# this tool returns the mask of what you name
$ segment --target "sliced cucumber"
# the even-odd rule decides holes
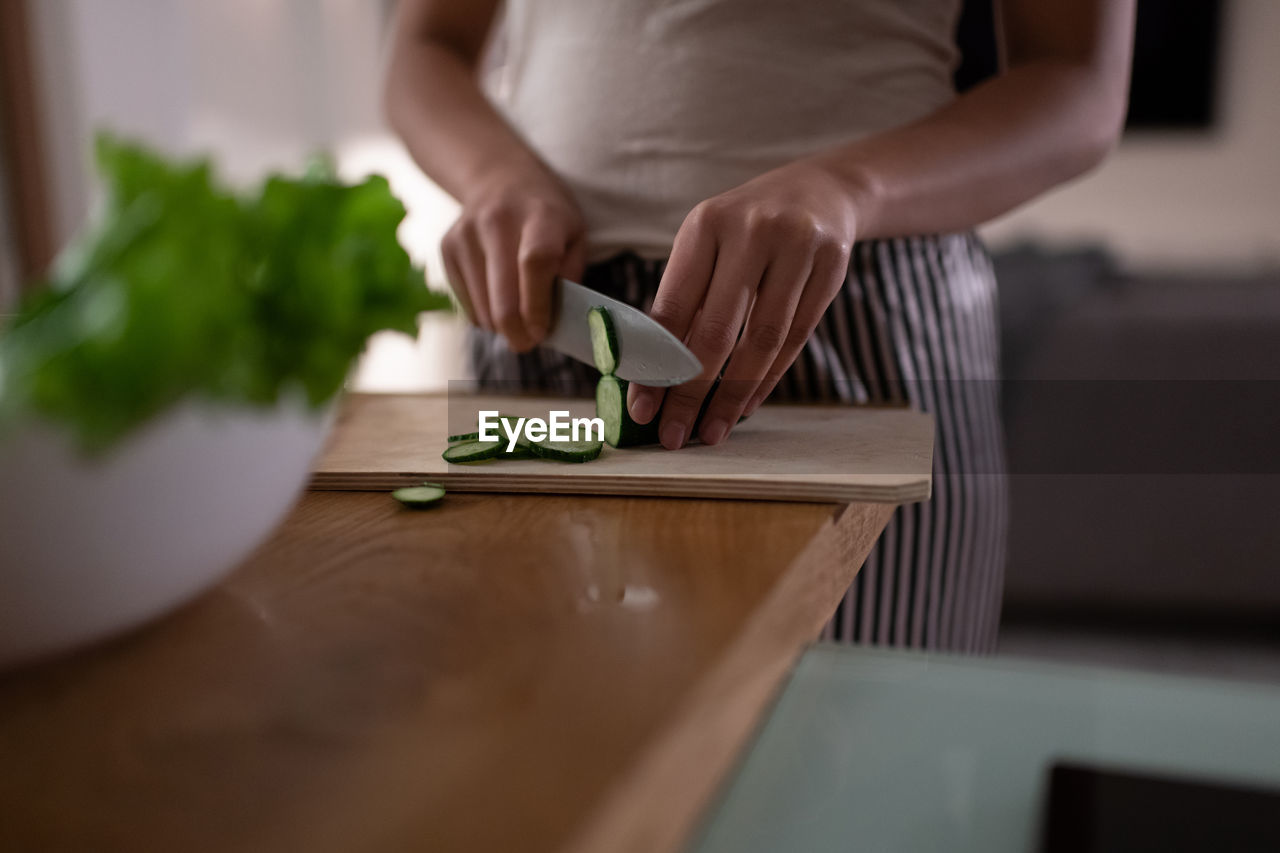
[[[603,442],[595,441],[548,441],[531,442],[530,447],[534,455],[540,458],[549,460],[580,463],[592,461],[599,457],[603,447]]]
[[[456,464],[463,464],[488,460],[496,458],[503,454],[505,446],[502,442],[496,441],[491,442],[473,441],[468,441],[450,446],[441,456],[445,461]]]
[[[522,444],[518,443],[513,449],[509,450],[504,442],[500,457],[506,459],[517,460],[534,458],[535,454],[533,453],[530,445],[526,442]]]
[[[446,494],[445,487],[432,483],[425,483],[419,486],[402,488],[392,492],[392,497],[407,507],[417,509],[424,509],[437,505]]]
[[[510,443],[511,439],[514,433],[516,446],[516,450],[523,449],[528,452],[530,442],[523,433],[516,433],[516,429],[517,423],[520,419],[516,416],[500,415],[499,420],[501,425],[500,432],[502,439],[504,450]]]
[[[474,463],[496,459],[526,459],[534,457],[562,461],[581,462],[590,461],[599,456],[603,442],[557,442],[548,440],[536,443],[530,442],[524,433],[515,434],[517,417],[499,414],[501,439],[496,441],[482,441],[477,438],[468,439],[466,435],[450,436],[450,441],[461,439],[459,443],[452,444],[442,455],[447,462],[458,464]],[[511,441],[515,433],[514,447]]]
[[[614,376],[605,375],[598,381],[596,392],[596,415],[604,422],[604,440],[613,447],[628,447],[658,443],[659,416],[647,424],[639,424],[632,419],[627,408],[627,391],[629,383]]]
[[[500,439],[505,447],[509,440],[519,418],[515,416],[500,414],[498,417]],[[446,441],[450,444],[481,441],[479,431],[448,435]],[[527,448],[528,442],[522,434],[516,437],[517,446]]]
[[[634,447],[659,443],[659,426],[662,415],[660,411],[648,424],[640,424],[632,419],[626,405],[628,382],[615,376],[603,376],[596,386],[596,414],[604,423],[604,437],[606,442],[615,447]],[[696,437],[720,383],[719,378],[713,382],[702,403],[691,430],[691,435]]]
[[[590,309],[587,317],[595,367],[605,376],[612,376],[616,370],[619,359],[619,348],[616,332],[608,308],[597,306]]]

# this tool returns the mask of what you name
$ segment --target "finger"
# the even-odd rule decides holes
[[[467,300],[471,306],[475,321],[480,327],[490,331],[494,330],[487,292],[484,257],[473,226],[465,223],[458,227],[457,236],[454,242],[453,263],[461,277]]]
[[[749,399],[743,411],[743,416],[750,416],[759,408],[776,387],[782,377],[799,356],[833,299],[843,285],[847,273],[849,253],[837,247],[821,249],[815,259],[814,267],[796,309],[787,337],[774,361]]]
[[[681,341],[685,340],[696,313],[710,284],[716,259],[717,241],[714,230],[716,217],[712,208],[704,204],[695,208],[686,218],[676,235],[671,254],[650,310],[650,316]],[[649,423],[664,404],[665,389],[633,385],[628,394],[631,417],[639,423]]]
[[[586,264],[586,242],[584,236],[578,236],[569,242],[558,273],[563,277],[579,283],[582,279]]]
[[[738,420],[760,382],[774,363],[786,339],[813,266],[813,255],[808,251],[775,258],[766,271],[758,293],[752,306],[742,334],[733,351],[714,396],[701,420],[700,437],[705,444],[716,445],[724,439]]]
[[[564,230],[548,219],[536,217],[527,221],[522,232],[518,256],[519,292],[519,307],[523,326],[532,344],[540,343],[550,329],[553,285],[557,271],[562,264],[566,250]]]
[[[713,379],[719,375],[722,367],[732,351],[765,271],[766,261],[763,249],[737,238],[726,244],[717,255],[711,281],[702,307],[689,330],[687,344],[705,368],[699,382],[691,382],[668,389],[662,408],[662,418],[659,435],[664,446],[675,450],[691,437],[691,430]]]
[[[655,417],[662,407],[665,398],[666,388],[660,387],[642,386],[635,383],[629,383],[627,404],[632,420],[640,424],[647,424]]]
[[[495,330],[506,338],[511,349],[517,352],[525,352],[533,347],[521,317],[518,263],[519,240],[520,232],[507,220],[496,222],[492,221],[480,228],[480,240],[484,253],[489,308]]]
[[[461,272],[456,256],[458,249],[450,244],[442,244],[442,258],[447,280],[454,295],[470,323],[474,325],[479,325],[475,311],[467,289],[467,283]]]

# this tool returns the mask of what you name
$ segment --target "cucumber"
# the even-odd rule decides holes
[[[515,416],[499,415],[499,419],[501,426],[500,432],[504,449],[508,446],[516,428],[516,424],[519,418]],[[515,435],[516,450],[510,451],[510,455],[514,455],[521,450],[525,451],[524,455],[528,457],[530,443],[523,433]]]
[[[469,432],[449,435],[446,440],[450,444],[474,441],[480,441],[480,434],[478,430]],[[519,419],[515,416],[499,414],[498,419],[502,425],[501,434],[507,434],[509,428],[514,428],[514,424]]]
[[[456,464],[463,464],[488,460],[496,458],[503,454],[505,446],[502,442],[467,441],[451,446],[445,450],[442,457],[445,461]]]
[[[612,376],[616,370],[619,359],[619,348],[616,332],[608,309],[597,305],[588,311],[588,322],[595,366],[604,376]]]
[[[518,443],[513,450],[507,450],[504,442],[502,451],[499,455],[501,458],[515,460],[529,459],[535,456],[528,442],[521,439],[525,443]]]
[[[658,427],[660,418],[656,416],[649,424],[639,424],[632,419],[626,405],[628,381],[607,375],[599,380],[596,391],[596,414],[604,423],[604,438],[607,443],[617,448],[654,444],[658,442]]]
[[[497,458],[504,458],[514,460],[528,459],[535,457],[526,440],[519,439],[515,447],[509,451],[506,440],[499,442],[465,441],[453,445],[444,452],[443,457],[447,462],[462,463],[481,461]]]
[[[425,509],[437,505],[446,494],[444,487],[433,483],[424,483],[419,486],[402,488],[391,492],[392,497],[407,507],[415,509]]]
[[[634,447],[659,443],[659,425],[661,418],[661,411],[647,424],[639,424],[632,419],[626,406],[628,382],[615,376],[603,376],[596,386],[596,414],[604,423],[605,429],[604,433],[605,441],[614,447]],[[717,379],[713,383],[703,401],[690,431],[691,437],[696,437],[721,380]]]
[[[557,442],[548,440],[536,443],[530,442],[523,433],[515,436],[515,445],[508,451],[517,418],[507,415],[498,415],[502,426],[500,432],[503,437],[497,441],[484,441],[466,436],[478,436],[478,432],[448,437],[450,441],[461,439],[445,450],[442,456],[446,461],[455,464],[464,464],[499,459],[519,459],[538,458],[574,462],[587,462],[599,457],[603,442]]]
[[[501,414],[497,417],[500,423],[499,433],[501,437],[500,442],[503,448],[503,454],[511,458],[528,458],[532,455],[528,450],[528,440],[521,434],[516,437],[516,448],[510,452],[506,450],[510,440],[511,433],[514,429],[518,417]],[[482,442],[478,431],[455,434],[447,436],[447,443],[451,445],[465,443]]]
[[[595,441],[563,441],[559,442],[547,440],[539,442],[530,442],[530,448],[533,454],[539,458],[556,461],[580,463],[592,461],[599,457],[603,447],[603,442]]]

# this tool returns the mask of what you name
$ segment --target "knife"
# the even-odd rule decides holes
[[[618,338],[619,360],[615,373],[618,377],[644,386],[663,387],[681,384],[697,377],[702,371],[702,364],[681,341],[645,313],[627,304],[565,279],[558,279],[554,285],[552,329],[542,344],[584,363],[593,364],[593,354],[587,319],[588,311],[595,306],[607,308]]]

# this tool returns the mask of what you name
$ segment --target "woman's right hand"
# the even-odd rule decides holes
[[[444,266],[454,291],[474,324],[503,335],[515,352],[529,351],[544,338],[550,329],[552,288],[558,276],[579,280],[585,263],[583,218],[573,200],[554,177],[528,173],[496,176],[464,197],[460,216],[442,240]]]

